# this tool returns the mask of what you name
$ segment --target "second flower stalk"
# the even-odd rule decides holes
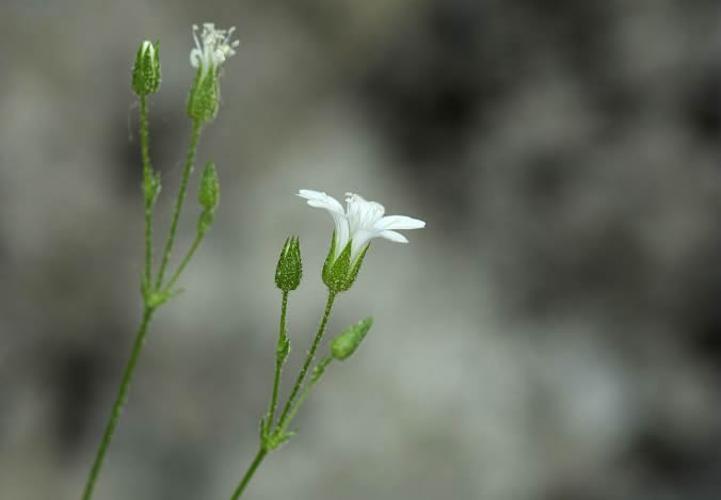
[[[279,392],[283,369],[291,350],[287,329],[287,319],[288,301],[290,293],[298,288],[303,274],[300,244],[298,236],[291,236],[285,240],[276,268],[275,279],[276,286],[281,292],[281,307],[279,331],[277,343],[273,386],[268,410],[260,422],[259,448],[255,457],[232,495],[231,500],[238,500],[267,454],[276,449],[291,438],[295,433],[288,429],[298,411],[333,360],[345,360],[356,350],[372,325],[372,319],[368,318],[346,329],[331,342],[330,353],[326,356],[311,369],[328,324],[337,294],[350,288],[358,272],[362,259],[354,263],[352,274],[354,279],[343,279],[337,275],[335,280],[329,279],[333,269],[346,275],[350,272],[349,266],[333,266],[335,238],[332,239],[330,255],[324,266],[323,276],[328,288],[328,295],[318,328],[289,396],[278,416]],[[332,284],[341,281],[348,286],[337,288]]]

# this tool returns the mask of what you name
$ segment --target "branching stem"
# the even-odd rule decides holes
[[[162,260],[156,282],[156,289],[160,289],[163,283],[163,279],[171,256],[180,217],[186,196],[188,184],[195,160],[196,152],[202,129],[202,122],[194,119],[193,123],[190,143],[188,149],[182,174],[181,181],[169,230],[164,249]]]

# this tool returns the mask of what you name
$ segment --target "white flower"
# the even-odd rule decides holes
[[[351,241],[351,262],[355,259],[372,239],[380,237],[396,242],[407,243],[407,238],[395,230],[402,230],[417,229],[425,227],[424,221],[401,215],[384,216],[385,210],[382,204],[372,201],[367,201],[358,194],[346,193],[346,209],[334,198],[323,192],[301,189],[297,195],[306,199],[309,206],[326,209],[333,218],[335,225],[335,258],[340,254],[347,244]]]
[[[229,30],[216,29],[214,23],[204,23],[202,31],[199,38],[197,32],[199,29],[198,25],[193,25],[193,37],[195,42],[195,46],[190,53],[190,62],[193,67],[200,68],[204,76],[211,68],[216,69],[222,65],[227,59],[235,54],[235,49],[239,44],[238,40],[231,41],[231,37],[236,28],[232,26]]]

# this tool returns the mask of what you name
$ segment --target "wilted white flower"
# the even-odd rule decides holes
[[[372,239],[380,237],[396,242],[405,243],[409,242],[405,236],[396,231],[403,230],[417,229],[425,227],[424,221],[406,216],[398,215],[384,216],[385,210],[382,204],[372,201],[367,201],[358,194],[346,193],[346,209],[334,198],[323,192],[301,189],[297,195],[306,199],[309,206],[326,209],[335,222],[335,258],[339,255],[349,242],[351,242],[351,260],[355,259]]]
[[[229,30],[216,29],[214,23],[204,23],[202,31],[199,38],[197,33],[199,29],[198,25],[193,25],[193,35],[195,43],[195,47],[190,51],[190,62],[193,67],[201,69],[203,75],[211,69],[215,70],[223,64],[227,59],[235,54],[235,49],[239,44],[238,40],[231,41],[231,37],[236,28],[232,26]]]

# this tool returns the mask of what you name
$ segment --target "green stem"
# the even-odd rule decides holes
[[[242,494],[255,473],[257,469],[267,454],[269,452],[261,447],[258,451],[253,461],[246,472],[238,486],[232,495],[231,500],[237,500]]]
[[[205,235],[205,233],[198,231],[196,236],[190,248],[183,259],[175,272],[170,279],[165,287],[164,286],[165,291],[169,291],[173,287],[192,258],[200,245]]]
[[[140,130],[141,152],[143,175],[145,190],[145,280],[149,287],[152,280],[152,274],[153,252],[152,244],[153,238],[153,213],[154,197],[147,192],[153,181],[153,173],[149,151],[149,135],[148,100],[146,94],[139,97],[140,103]]]
[[[282,343],[287,342],[286,325],[286,319],[288,298],[289,292],[283,291],[282,296],[282,300],[278,342],[276,350],[276,359],[274,379],[272,396],[266,421],[269,430],[272,427],[275,417],[278,401],[279,388],[282,369],[286,356],[281,353]]]
[[[329,356],[325,358],[316,366],[320,370],[318,375],[312,377],[310,381],[303,389],[303,391],[297,401],[289,412],[284,426],[279,430],[280,434],[285,433],[288,426],[294,418],[302,405],[311,392],[314,387],[318,382],[320,380],[328,365],[332,362],[333,358]]]
[[[187,153],[179,190],[177,197],[170,227],[164,249],[163,256],[156,283],[156,289],[161,288],[163,280],[171,255],[175,239],[178,224],[182,209],[186,196],[189,179],[192,172],[199,140],[202,128],[202,122],[198,120],[194,120],[191,134],[191,138]]]
[[[114,404],[98,449],[84,489],[82,500],[90,500],[107,451],[112,439],[119,420],[120,415],[126,402],[129,388],[146,336],[148,329],[154,310],[148,307],[144,308],[142,319],[132,349],[131,354],[124,371],[123,375]]]
[[[301,388],[308,370],[314,358],[317,349],[324,334],[336,295],[335,292],[329,291],[327,300],[322,318],[317,332],[312,344],[311,348],[308,352],[305,361],[296,381],[290,396],[285,405],[281,416],[279,420],[278,427],[282,429],[285,425],[294,402]]]

